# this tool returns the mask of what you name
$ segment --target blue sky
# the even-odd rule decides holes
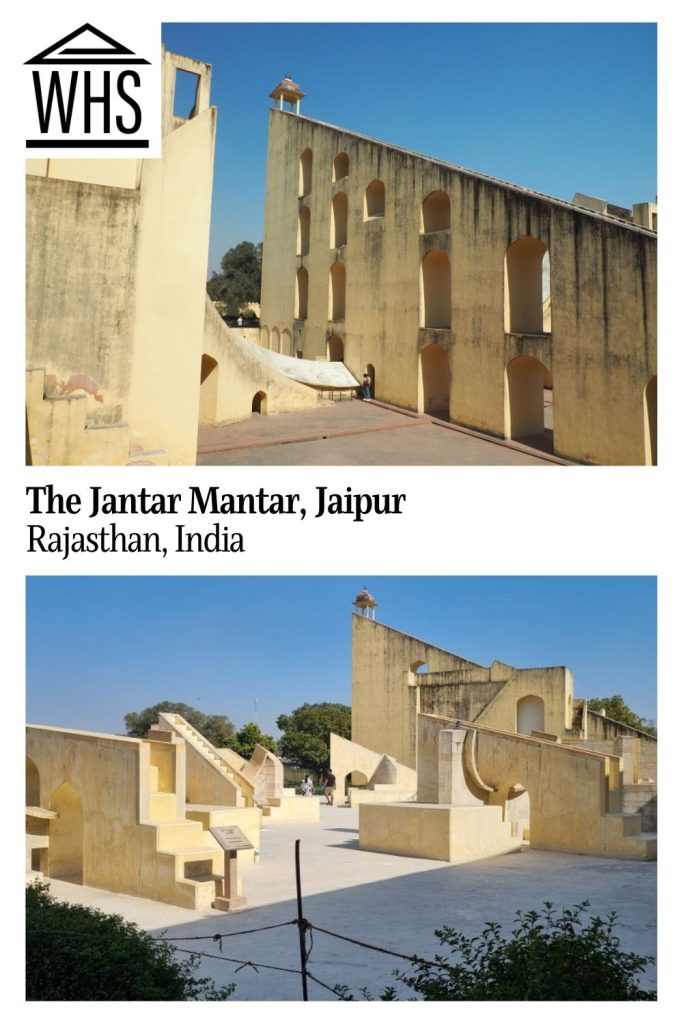
[[[496,24],[274,24],[165,24],[161,34],[167,48],[213,64],[212,102],[219,110],[209,267],[216,268],[224,251],[242,240],[261,241],[266,162],[268,94],[285,74],[291,74],[306,93],[302,114],[568,200],[579,190],[627,207],[656,197],[656,28],[654,24]]]
[[[166,700],[185,702],[209,714],[227,714],[238,727],[255,716],[264,731],[275,732],[275,718],[306,702],[335,701],[350,703],[350,613],[355,593],[366,583],[378,601],[377,620],[485,665],[497,659],[522,667],[566,664],[574,673],[577,697],[608,696],[619,692],[634,710],[647,719],[656,719],[656,580],[649,577],[92,577],[29,577],[27,581],[27,721],[105,732],[124,732],[123,714]]]

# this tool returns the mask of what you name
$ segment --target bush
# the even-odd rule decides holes
[[[617,916],[613,912],[604,920],[597,916],[583,922],[589,903],[585,901],[570,909],[556,911],[551,902],[545,902],[543,911],[516,912],[517,925],[510,938],[504,938],[500,924],[488,923],[480,936],[470,938],[447,926],[434,933],[449,950],[449,956],[438,956],[429,964],[416,957],[413,961],[415,974],[393,972],[400,981],[428,1001],[465,1000],[504,1001],[655,1000],[656,992],[639,989],[637,976],[655,958],[624,952],[620,947],[620,940],[613,934]],[[396,988],[388,987],[380,998],[385,1001],[397,1000]],[[343,1000],[354,999],[346,986],[339,986],[338,993]],[[365,989],[364,998],[372,998]]]
[[[223,1000],[233,992],[234,985],[216,988],[211,979],[194,977],[200,957],[193,955],[181,962],[175,960],[173,948],[168,942],[155,940],[135,925],[118,916],[80,906],[59,902],[50,895],[47,884],[38,882],[27,887],[27,917],[26,998],[30,1001],[63,1000],[177,1000]]]

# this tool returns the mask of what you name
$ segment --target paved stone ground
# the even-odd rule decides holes
[[[271,416],[253,415],[249,420],[217,427],[199,427],[197,465],[552,465],[531,447],[516,443],[503,444],[472,432],[456,429],[425,416],[410,415],[373,402],[343,400],[317,409]],[[548,447],[547,438],[533,439],[537,447]]]
[[[540,909],[546,899],[558,906],[570,906],[589,898],[593,914],[605,915],[614,909],[619,915],[618,934],[625,950],[654,955],[656,951],[656,864],[525,850],[519,853],[456,865],[359,851],[357,838],[358,812],[352,809],[322,806],[320,824],[267,823],[262,832],[261,863],[240,869],[248,906],[235,914],[199,913],[149,901],[55,881],[50,884],[56,897],[118,913],[157,933],[162,930],[182,948],[221,955],[221,951],[211,939],[188,940],[187,936],[207,936],[291,921],[296,915],[294,860],[294,840],[300,839],[305,918],[317,926],[399,952],[430,957],[440,950],[433,930],[446,923],[475,936],[489,920],[496,920],[509,930],[516,910]],[[401,961],[315,932],[308,970],[328,986],[343,982],[357,992],[365,984],[375,993],[392,982],[392,969],[402,966]],[[248,968],[205,957],[200,973],[224,984],[234,980],[237,986],[233,1000],[300,1000],[301,981],[297,973]],[[299,963],[298,932],[290,926],[223,940],[222,955],[296,970]],[[334,994],[310,980],[310,1000],[335,1000]],[[656,982],[654,968],[643,976],[643,983],[652,988]]]

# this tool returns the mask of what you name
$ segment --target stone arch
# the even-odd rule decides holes
[[[343,792],[345,800],[349,800],[349,790],[351,787],[358,788],[367,788],[370,781],[368,775],[361,771],[354,769],[344,775],[343,786]]]
[[[38,769],[35,763],[28,755],[26,758],[26,805],[38,807],[41,806],[40,778]]]
[[[421,351],[419,358],[418,371],[418,412],[450,420],[450,371],[448,354],[436,344],[431,344]]]
[[[417,659],[410,664],[409,669],[411,675],[417,675],[427,673],[429,670],[429,664],[419,659]]]
[[[278,328],[274,327],[271,332],[270,346],[273,352],[280,352],[280,333]]]
[[[303,206],[299,209],[297,236],[297,255],[307,255],[310,250],[310,221],[311,217],[309,207]]]
[[[655,374],[646,385],[644,392],[645,445],[645,465],[657,465],[657,377]]]
[[[514,358],[506,367],[505,382],[505,398],[504,423],[505,437],[509,439],[524,439],[526,443],[549,451],[553,451],[553,396],[552,377],[547,367],[534,357],[526,355]]]
[[[308,295],[308,273],[305,267],[300,267],[297,272],[296,277],[295,312],[295,319],[307,319]]]
[[[385,187],[383,182],[379,179],[375,179],[368,184],[365,191],[364,202],[364,220],[376,219],[384,217],[385,213]]]
[[[528,695],[518,700],[516,711],[516,731],[524,735],[530,735],[535,731],[541,732],[545,731],[545,712],[543,699],[535,695]]]
[[[284,355],[292,356],[293,352],[292,333],[288,329],[284,329],[282,333],[282,351]]]
[[[543,242],[531,236],[524,236],[510,245],[505,254],[504,273],[504,328],[506,333],[531,334],[544,334],[544,276],[543,261],[548,249]],[[546,286],[548,297],[550,294],[550,266],[548,257],[547,265]]]
[[[328,361],[343,362],[344,356],[344,347],[342,339],[338,335],[334,335],[327,340],[327,355]]]
[[[310,194],[312,187],[312,170],[313,156],[311,148],[307,148],[302,153],[300,158],[299,175],[299,196],[302,197]]]
[[[340,192],[333,197],[331,208],[330,243],[330,248],[338,248],[347,243],[348,199],[347,194]]]
[[[265,326],[260,327],[260,343],[262,347],[267,348],[269,347],[269,329]]]
[[[329,320],[336,321],[344,319],[345,315],[346,281],[346,273],[344,264],[338,260],[332,266],[330,270],[329,305]]]
[[[337,182],[348,176],[349,172],[349,156],[344,152],[338,153],[333,162],[333,169],[332,178],[333,182]]]
[[[199,424],[215,424],[216,420],[219,370],[217,361],[206,353],[202,355],[200,374],[200,391]]]
[[[267,415],[267,394],[263,391],[259,391],[253,396],[251,410],[253,414]]]
[[[49,823],[49,877],[62,878],[82,885],[83,879],[83,814],[81,797],[77,790],[67,782],[58,787],[52,795],[50,802],[50,809],[57,812],[58,816]]]
[[[451,323],[451,281],[450,260],[445,250],[431,249],[422,260],[420,286],[420,325],[427,328],[450,329]]]
[[[422,232],[426,234],[438,231],[449,230],[451,225],[450,206],[450,197],[445,191],[434,190],[425,197],[422,204]]]

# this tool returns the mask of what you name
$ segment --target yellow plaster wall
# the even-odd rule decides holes
[[[412,409],[420,409],[418,353],[434,342],[448,355],[451,377],[449,401],[451,420],[500,436],[505,436],[505,370],[511,359],[524,354],[538,358],[551,373],[554,384],[555,451],[581,461],[611,464],[643,464],[646,458],[643,419],[643,391],[656,370],[656,236],[648,230],[626,224],[327,125],[284,111],[270,110],[261,312],[263,324],[294,331],[294,346],[308,358],[324,358],[327,338],[334,333],[344,340],[344,361],[357,377],[373,364],[376,397]],[[507,247],[524,236],[534,236],[550,251],[552,335],[505,334],[504,318],[504,266]],[[449,255],[453,306],[450,330],[420,328],[420,267],[430,248],[441,248]],[[451,228],[421,236],[421,202],[434,189],[450,196]],[[340,259],[346,266],[345,319],[328,321],[329,268]],[[342,190],[348,197],[348,238],[345,246],[330,249],[331,203]],[[373,178],[385,182],[385,216],[364,221],[364,191]],[[302,265],[309,272],[307,319],[294,322],[295,277]],[[313,151],[311,193],[299,199],[299,159],[306,147]],[[301,206],[310,208],[310,252],[297,257],[298,218]],[[340,181],[332,182],[332,162],[340,150],[349,155],[349,174]]]
[[[109,735],[29,725],[26,738],[27,755],[34,764],[39,777],[42,807],[60,810],[60,787],[71,786],[80,800],[82,812],[82,838],[76,833],[77,814],[67,814],[68,842],[61,839],[65,819],[50,822],[50,845],[55,835],[60,858],[72,866],[82,849],[82,883],[195,908],[209,908],[214,885],[183,878],[185,859],[197,861],[196,847],[206,846],[206,861],[220,874],[222,859],[219,847],[210,835],[203,836],[200,824],[185,819],[185,743],[165,744]],[[170,786],[175,779],[175,790],[165,816],[169,824],[154,821],[154,795]],[[60,862],[51,865],[48,848],[49,874],[60,870]],[[194,850],[194,855],[186,858],[182,850]]]
[[[389,754],[408,767],[415,768],[415,716],[418,709],[416,682],[420,677],[409,670],[416,661],[428,664],[430,671],[453,670],[476,666],[471,662],[372,620],[352,614],[352,740],[377,752]]]
[[[65,387],[84,397],[85,410],[39,409],[37,393],[30,392],[29,434],[33,442],[29,460],[36,464],[118,464],[146,452],[150,462],[185,464],[195,463],[216,114],[208,105],[209,67],[163,51],[164,132],[162,160],[29,161],[27,181],[27,369],[45,372],[44,393],[49,397],[61,395]],[[199,101],[196,116],[186,120],[171,117],[176,66],[200,74]],[[103,431],[84,437],[82,421]],[[126,431],[113,438],[108,427]]]

